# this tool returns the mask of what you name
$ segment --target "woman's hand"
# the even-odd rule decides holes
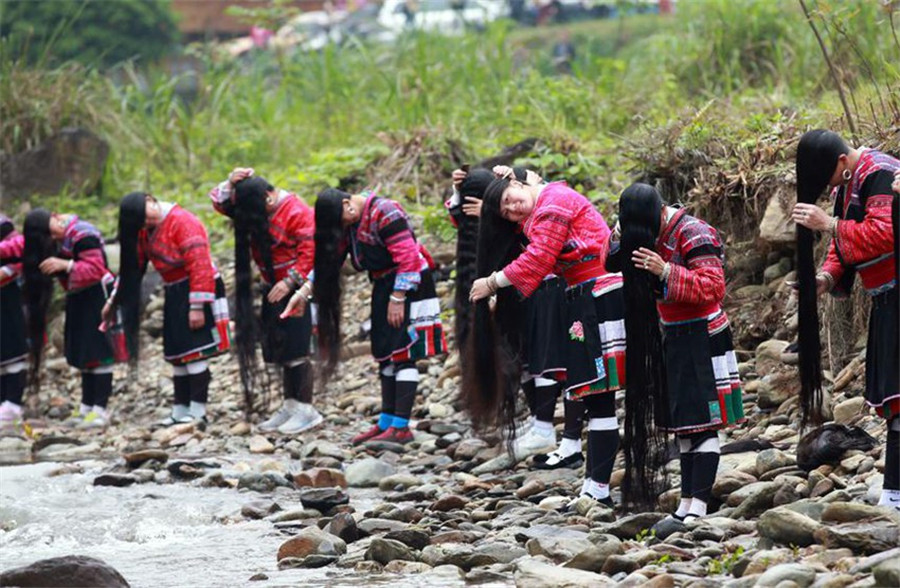
[[[632,261],[636,268],[643,269],[657,276],[661,276],[665,267],[665,263],[659,255],[654,251],[643,247],[633,252]]]
[[[466,196],[465,201],[462,205],[462,210],[467,216],[481,217],[482,200],[471,196]]]
[[[51,275],[63,272],[65,272],[68,268],[70,261],[55,257],[48,257],[39,264],[39,268],[42,273],[46,275]]]
[[[101,312],[101,319],[104,324],[112,324],[115,319],[115,313],[113,308],[113,304],[112,300],[108,300],[104,305]]]
[[[511,179],[515,179],[514,171],[512,167],[503,165],[497,165],[492,168],[492,171],[496,177],[500,178]]]
[[[895,172],[895,177],[892,186],[893,191],[900,195],[900,170],[897,170],[899,171]]]
[[[305,293],[303,287],[301,289],[295,292],[288,302],[285,309],[281,314],[279,318],[283,320],[292,317],[301,317],[305,315],[305,313],[308,301],[307,294]]]
[[[388,306],[387,314],[387,318],[389,325],[395,328],[399,328],[403,323],[405,315],[405,300],[406,296],[405,292],[397,293],[396,292],[391,295]]]
[[[793,209],[791,218],[793,222],[815,231],[825,231],[829,230],[834,222],[834,218],[817,206],[813,204],[797,203]]]
[[[470,302],[476,302],[492,295],[494,292],[491,287],[489,282],[489,278],[479,278],[474,281],[470,293]]]
[[[246,168],[236,167],[230,174],[228,179],[230,184],[233,186],[244,179],[251,177],[254,173],[254,168]]]
[[[205,314],[204,309],[198,309],[192,308],[189,312],[188,318],[189,322],[189,326],[191,330],[197,330],[203,327],[206,322],[206,318]]]
[[[452,172],[452,179],[453,185],[457,187],[464,181],[468,174],[465,170],[457,169]]]
[[[267,296],[268,302],[275,304],[279,302],[287,295],[291,292],[291,288],[288,285],[285,280],[279,280],[270,290]]]

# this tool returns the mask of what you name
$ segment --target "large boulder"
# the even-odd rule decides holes
[[[790,221],[790,215],[796,198],[785,185],[783,189],[779,189],[770,197],[759,228],[759,238],[765,243],[776,246],[792,245],[795,241],[796,237],[795,225]]]
[[[0,576],[0,586],[39,587],[56,587],[65,588],[87,586],[102,588],[128,588],[129,584],[119,572],[99,559],[86,556],[64,556],[37,561],[29,565],[4,571]]]
[[[66,189],[77,194],[93,194],[99,186],[109,153],[109,144],[91,131],[81,128],[64,128],[37,147],[19,153],[0,155],[0,200],[13,199],[31,199],[37,196],[50,196],[58,194]]]

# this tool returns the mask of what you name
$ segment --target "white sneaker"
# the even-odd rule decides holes
[[[324,418],[311,404],[303,404],[297,410],[290,419],[277,428],[279,433],[291,435],[300,433],[309,430],[323,422]]]
[[[292,409],[286,405],[282,405],[282,407],[273,415],[267,420],[259,424],[256,428],[261,432],[271,432],[277,430],[280,426],[284,424],[294,416],[296,409]]]
[[[90,411],[76,427],[78,429],[83,429],[104,428],[108,426],[108,417],[94,411]]]
[[[556,437],[555,432],[551,429],[547,434],[535,428],[531,428],[526,433],[515,440],[513,444],[513,451],[516,458],[521,459],[534,454],[555,449],[556,443]]]

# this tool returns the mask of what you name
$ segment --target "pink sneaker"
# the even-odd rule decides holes
[[[6,426],[13,425],[22,420],[22,415],[23,411],[22,408],[8,401],[1,403],[0,406],[0,426]]]

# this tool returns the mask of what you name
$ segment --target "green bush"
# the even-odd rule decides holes
[[[24,59],[31,63],[50,64],[74,61],[93,66],[110,65],[133,59],[154,61],[171,50],[177,31],[169,0],[68,0],[60,1],[4,0],[0,5],[0,32],[7,57]]]

